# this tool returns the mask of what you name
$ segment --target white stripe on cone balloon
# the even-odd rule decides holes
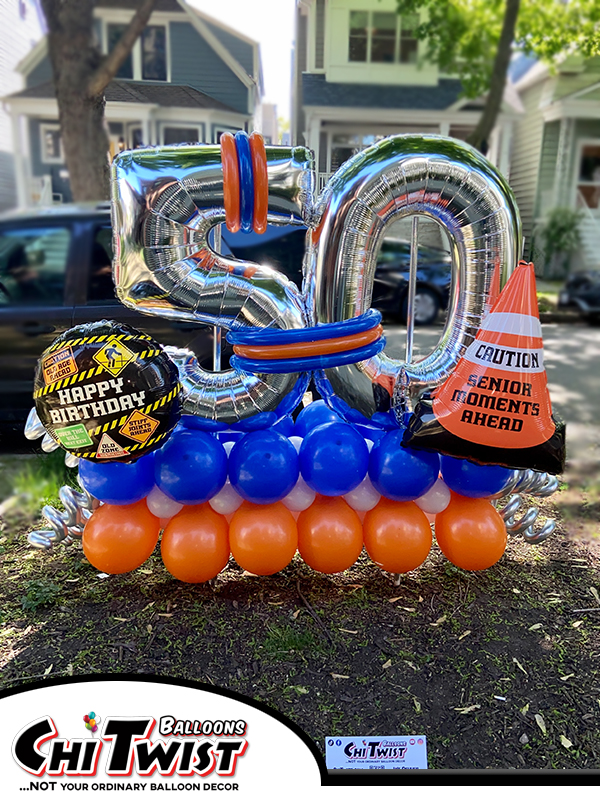
[[[311,506],[315,499],[316,493],[309,487],[300,475],[295,486],[281,501],[291,512],[300,512]]]
[[[441,478],[439,478],[429,491],[414,501],[421,510],[428,514],[436,514],[440,513],[446,509],[450,502],[451,497],[450,490]]]
[[[156,485],[146,498],[147,507],[152,514],[162,520],[169,520],[179,512],[184,506],[165,495]]]
[[[235,490],[228,479],[220,491],[208,501],[214,511],[225,516],[231,515],[241,506],[243,499]]]
[[[343,496],[347,503],[356,511],[369,511],[375,507],[379,501],[381,497],[380,493],[374,487],[368,475],[367,475],[360,484],[347,494]]]

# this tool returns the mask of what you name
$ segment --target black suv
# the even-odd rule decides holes
[[[5,214],[0,219],[0,447],[27,450],[28,444],[23,435],[23,424],[32,405],[33,380],[36,364],[41,354],[59,334],[78,324],[106,319],[124,322],[149,334],[162,344],[189,348],[195,352],[201,364],[209,369],[212,362],[212,328],[194,323],[180,322],[140,314],[123,306],[116,298],[112,277],[112,236],[109,206],[104,205],[61,206]]]
[[[559,293],[558,308],[562,309],[579,311],[582,316],[592,325],[596,326],[600,325],[600,271],[594,269],[593,271],[572,273],[569,277]]]
[[[37,361],[42,353],[60,333],[78,324],[106,319],[124,322],[149,334],[161,344],[188,348],[194,351],[203,368],[212,369],[213,328],[190,322],[179,322],[141,314],[122,305],[115,296],[112,274],[112,233],[109,204],[94,205],[65,205],[6,214],[0,217],[0,449],[28,449],[22,428],[32,404],[33,378]],[[305,235],[304,227],[269,227],[264,235],[223,233],[221,250],[236,257],[275,267],[301,286]],[[404,240],[386,239],[381,247],[373,289],[373,307],[404,320],[406,316],[410,247]],[[415,307],[416,324],[430,324],[447,305],[450,285],[450,257],[440,249],[419,247],[418,277]],[[224,342],[222,362],[225,367],[232,349]]]

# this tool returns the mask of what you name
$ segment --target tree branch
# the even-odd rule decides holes
[[[501,107],[516,27],[520,4],[520,0],[506,0],[502,29],[494,62],[489,91],[487,97],[485,106],[476,128],[468,138],[468,142],[478,149],[485,152],[490,134],[494,126]]]
[[[152,13],[156,0],[142,0],[141,4],[119,40],[100,66],[92,76],[87,88],[87,92],[90,97],[101,94],[114,77],[129,54],[133,46],[145,27]]]

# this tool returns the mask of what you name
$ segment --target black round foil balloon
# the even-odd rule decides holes
[[[34,387],[34,397],[37,414],[48,433],[66,450],[79,457],[99,462],[133,460],[161,446],[177,423],[181,412],[179,395],[180,389],[177,370],[160,345],[149,336],[121,323],[104,320],[78,326],[64,333],[44,352],[37,365]]]

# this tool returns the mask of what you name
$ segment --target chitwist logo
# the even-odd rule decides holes
[[[99,734],[84,738],[61,736],[51,716],[43,716],[27,724],[15,737],[12,748],[13,759],[21,769],[33,776],[64,777],[89,777],[106,775],[110,779],[136,775],[142,778],[151,776],[208,777],[235,777],[240,760],[248,749],[246,720],[179,720],[169,715],[160,717],[158,721],[153,717],[124,717],[108,716],[102,719],[102,728],[92,726]],[[91,729],[88,721],[85,728]]]

